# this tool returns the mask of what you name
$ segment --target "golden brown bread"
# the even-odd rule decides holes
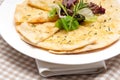
[[[28,22],[31,23],[41,23],[45,22],[54,21],[57,19],[57,16],[51,19],[49,16],[49,12],[47,11],[42,10],[34,7],[29,6],[27,1],[23,2],[22,4],[18,4],[16,7],[15,14],[14,13],[15,22],[18,23]]]
[[[56,3],[61,2],[61,0],[28,0],[28,4],[34,7],[44,10],[48,11],[52,9],[51,8],[50,5]]]
[[[87,22],[84,23],[80,25],[79,29],[73,31],[67,32],[63,30],[59,30],[59,29],[55,27],[55,23],[50,21],[47,17],[49,15],[45,16],[49,10],[48,7],[48,6],[43,9],[44,8],[36,5],[38,4],[34,4],[30,3],[30,1],[34,3],[34,0],[30,0],[28,4],[32,6],[25,5],[24,9],[25,8],[28,8],[28,9],[28,13],[33,14],[30,18],[29,16],[29,20],[27,20],[18,17],[22,16],[27,13],[21,13],[23,9],[16,9],[17,12],[16,11],[15,15],[16,17],[16,13],[17,13],[17,19],[15,18],[16,23],[17,22],[21,22],[22,23],[18,26],[16,26],[17,30],[24,41],[30,44],[38,47],[41,49],[45,49],[52,53],[59,54],[65,54],[82,53],[82,52],[94,50],[101,49],[113,44],[115,42],[119,40],[120,36],[120,24],[119,26],[120,20],[120,7],[118,2],[116,1],[118,0],[85,0],[88,2],[94,2],[94,3],[102,5],[106,10],[106,13],[103,15],[99,15],[96,21],[91,23]],[[39,11],[43,11],[43,15],[42,13],[39,17],[37,14]],[[37,24],[32,24],[35,22],[39,23],[37,25],[37,27],[33,27],[30,25],[35,25]],[[37,22],[37,18],[41,19],[39,20]],[[44,1],[44,0],[40,0],[41,1],[45,2]],[[45,4],[49,5],[48,4],[49,2]],[[22,6],[25,4],[21,4]],[[19,6],[16,7],[20,8]],[[35,0],[36,1],[38,1],[39,0]],[[29,7],[31,8],[29,9],[28,7]],[[34,12],[34,13],[31,12],[35,11]],[[42,4],[41,6],[43,6]],[[43,16],[44,14],[44,18]],[[33,6],[35,7],[32,7]],[[31,9],[32,8],[34,9]],[[44,11],[45,10],[47,11]],[[41,15],[41,18],[40,17]],[[34,17],[36,18],[33,18]]]
[[[36,44],[40,42],[45,40],[46,39],[51,36],[59,30],[57,27],[53,27],[55,26],[55,22],[49,22],[41,24],[33,24],[25,22],[21,24],[17,26],[16,25],[16,30],[23,36],[32,43]]]

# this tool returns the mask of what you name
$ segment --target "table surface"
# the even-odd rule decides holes
[[[60,76],[45,78],[41,77],[38,72],[35,62],[36,61],[32,58],[22,54],[14,49],[5,42],[1,36],[0,37],[0,80],[120,80],[120,55],[117,56],[106,61],[107,69],[106,71],[98,74],[86,75],[72,75],[64,76]],[[2,1],[4,0],[0,0],[0,4]]]
[[[39,74],[36,66],[35,61],[34,59],[22,54],[11,47],[5,42],[1,36],[0,37],[0,80],[120,80],[120,55],[117,56],[106,61],[107,67],[107,71],[103,72],[103,73],[88,75],[78,75],[61,76],[46,78],[41,78]]]

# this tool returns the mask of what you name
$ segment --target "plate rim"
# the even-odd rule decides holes
[[[49,56],[42,55],[42,58],[41,56],[38,52],[38,50],[34,56],[33,53],[30,53],[35,51],[28,51],[22,48],[18,48],[20,47],[17,45],[15,45],[14,41],[10,40],[9,41],[10,33],[9,36],[6,34],[4,33],[6,33],[3,27],[0,27],[0,31],[1,35],[6,42],[12,47],[23,54],[24,54],[30,57],[43,61],[52,63],[61,64],[75,65],[82,64],[87,64],[101,61],[111,58],[118,55],[120,51],[120,50],[116,50],[117,49],[120,49],[116,46],[120,46],[117,44],[120,44],[120,41],[119,41],[110,47],[110,48],[115,49],[115,51],[114,49],[115,54],[111,53],[113,52],[113,50],[108,53],[106,53],[106,52],[110,50],[99,51],[101,52],[87,54],[71,55],[61,55],[49,54]],[[4,13],[7,8],[5,6],[9,6],[9,8],[11,8],[15,6],[17,2],[18,3],[22,1],[24,0],[15,0],[12,2],[9,0],[5,0],[1,6],[0,5],[0,10],[2,10],[2,8],[6,8],[2,13],[0,13],[1,16],[2,14],[1,18],[2,16],[3,20],[6,14],[4,14]],[[0,24],[1,24],[6,27],[9,25],[6,24],[2,24],[5,22],[1,23],[3,22],[0,20]],[[13,30],[12,28],[11,31],[15,31],[15,26]],[[32,48],[34,47],[28,46],[26,47],[31,48]],[[18,37],[17,35],[17,39],[20,39],[19,35]],[[11,7],[11,4],[13,4],[15,5]],[[21,43],[25,44],[24,43],[23,40]],[[105,53],[104,55],[104,56],[103,58],[103,53]],[[34,50],[36,50],[35,47]],[[16,34],[18,35],[17,32]],[[114,48],[113,47],[114,45]]]

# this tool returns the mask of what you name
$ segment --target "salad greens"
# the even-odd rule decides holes
[[[58,27],[58,28],[66,30],[67,32],[70,31],[74,30],[79,28],[79,26],[81,23],[82,22],[86,22],[84,21],[89,22],[91,22],[96,21],[97,17],[96,15],[95,17],[95,13],[96,11],[98,15],[99,13],[103,14],[105,13],[105,9],[100,6],[100,7],[97,5],[93,3],[86,3],[82,0],[63,0],[63,1],[62,3],[58,3],[58,5],[52,9],[49,13],[49,17],[53,18],[56,14],[57,16],[58,14],[59,18],[56,22],[56,27]]]
[[[56,26],[61,29],[66,29],[64,30],[69,31],[73,30],[78,29],[79,23],[77,20],[78,19],[74,19],[76,18],[69,16],[67,16],[64,18],[59,19],[56,23]]]
[[[53,8],[49,13],[49,17],[51,18],[55,18],[53,17],[55,16],[57,12],[56,8]]]

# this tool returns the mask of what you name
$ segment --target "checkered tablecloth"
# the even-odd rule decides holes
[[[5,42],[1,36],[0,37],[0,80],[120,80],[120,55],[117,56],[107,61],[106,62],[108,70],[104,72],[99,74],[85,75],[78,75],[80,74],[76,75],[62,76],[61,76],[46,78],[42,78],[39,74],[36,66],[35,61],[34,59],[22,54],[11,47]]]
[[[120,80],[120,55],[117,56],[113,58],[106,61],[107,67],[107,71],[104,72],[99,74],[85,75],[78,75],[61,76],[45,78],[41,77],[38,72],[35,62],[35,60],[34,59],[22,54],[11,47],[5,42],[1,36],[0,37],[0,80]],[[0,4],[2,1],[4,0],[0,0]]]

